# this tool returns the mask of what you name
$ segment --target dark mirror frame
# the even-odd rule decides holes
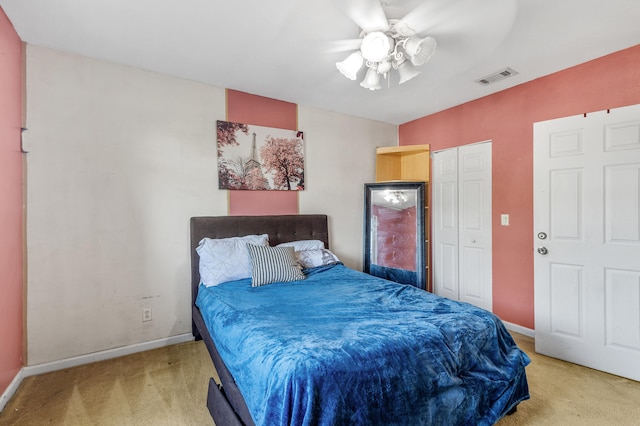
[[[400,181],[398,182],[366,183],[364,187],[365,191],[364,230],[364,272],[394,281],[413,285],[419,288],[426,290],[425,225],[425,182],[412,182]],[[372,195],[374,191],[389,191],[410,190],[416,190],[416,240],[415,279],[409,279],[401,273],[397,274],[393,273],[395,268],[385,268],[388,270],[380,270],[384,268],[372,268],[371,250],[372,246],[371,236],[372,216]],[[401,272],[404,270],[395,270]]]

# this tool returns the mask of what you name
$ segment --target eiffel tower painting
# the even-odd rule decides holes
[[[303,131],[298,131],[272,128],[222,121],[217,121],[218,180],[220,189],[247,190],[303,190],[305,185],[304,178],[304,158]]]

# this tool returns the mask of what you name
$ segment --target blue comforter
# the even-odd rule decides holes
[[[306,280],[251,288],[250,279],[227,282],[214,287],[200,286],[197,302],[221,356],[237,383],[256,425],[492,425],[519,402],[529,398],[525,367],[530,361],[526,354],[519,350],[499,319],[489,312],[468,304],[448,300],[408,285],[397,284],[350,269],[341,264],[305,270]]]

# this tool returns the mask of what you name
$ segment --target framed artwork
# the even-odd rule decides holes
[[[304,176],[304,155],[303,132],[237,123],[217,120],[217,144],[219,189],[240,190],[303,190],[305,185]]]

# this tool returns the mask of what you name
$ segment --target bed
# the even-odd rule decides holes
[[[515,344],[499,319],[487,311],[465,304],[444,299],[409,285],[395,283],[350,269],[336,259],[304,269],[302,278],[253,286],[261,276],[254,273],[260,268],[255,251],[285,253],[271,247],[294,241],[319,241],[329,250],[328,220],[326,215],[286,215],[282,216],[247,216],[195,217],[191,219],[192,312],[194,338],[204,340],[220,380],[209,379],[207,407],[218,426],[239,425],[430,424],[457,424],[490,425],[515,410],[518,404],[529,397],[525,368],[530,359]],[[249,244],[254,277],[229,280],[207,287],[201,284],[199,246],[204,237],[218,242],[236,237],[268,235],[268,249]]]

